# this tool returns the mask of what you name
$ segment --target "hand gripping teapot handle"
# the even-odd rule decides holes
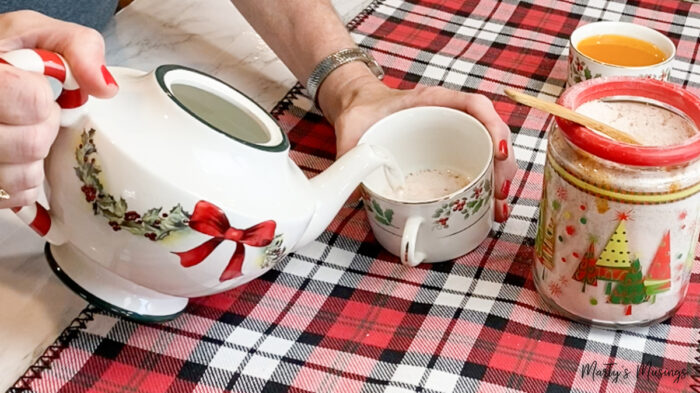
[[[56,100],[61,109],[61,127],[69,127],[77,123],[84,113],[83,107],[88,99],[88,95],[82,92],[75,79],[68,64],[62,56],[54,52],[41,49],[20,49],[0,54],[0,64],[7,64],[26,71],[36,72],[55,79],[60,82],[62,86],[62,90]]]
[[[61,127],[69,127],[77,123],[83,115],[83,106],[87,101],[88,96],[82,93],[66,61],[58,54],[50,51],[39,49],[21,49],[0,54],[0,63],[10,65],[26,71],[36,72],[57,79],[62,85],[62,90],[56,101],[62,110],[61,117]],[[48,210],[36,201],[33,205],[18,207],[12,209],[21,220],[27,224],[36,232],[48,241],[54,244],[63,244],[66,240],[64,233],[57,220],[53,220]]]

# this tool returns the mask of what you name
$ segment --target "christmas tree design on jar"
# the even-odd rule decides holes
[[[549,136],[537,231],[534,241],[533,281],[543,300],[557,311],[572,319],[604,327],[614,328],[645,325],[661,321],[671,316],[684,300],[695,256],[700,209],[700,136],[694,119],[700,122],[699,99],[663,82],[614,78],[583,83],[568,89],[558,102],[572,109],[604,97],[607,110],[618,110],[617,116],[623,119],[631,105],[641,105],[636,115],[653,124],[653,117],[664,111],[680,118],[669,122],[676,128],[667,132],[687,132],[687,142],[663,146],[636,146],[612,140],[562,119],[556,119]],[[643,140],[646,130],[640,129],[623,130]],[[686,117],[671,112],[662,105],[671,105]]]

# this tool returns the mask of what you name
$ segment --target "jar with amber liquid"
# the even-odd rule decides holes
[[[625,77],[611,77],[591,80],[572,86],[558,99],[560,104],[618,128],[637,141],[637,145],[614,140],[564,119],[556,118],[549,135],[533,267],[533,278],[538,291],[548,304],[571,319],[604,327],[614,328],[647,325],[667,319],[681,305],[687,293],[700,227],[700,99],[677,85],[656,80]]]

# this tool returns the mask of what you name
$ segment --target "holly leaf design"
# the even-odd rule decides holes
[[[475,212],[479,210],[483,204],[484,200],[485,199],[479,199],[475,206],[474,205],[473,211]]]
[[[380,223],[384,225],[389,226],[390,224],[385,218],[381,216],[375,215],[375,219]]]
[[[591,72],[587,67],[585,68],[584,69],[584,75],[586,79],[591,79],[593,77]]]
[[[152,226],[157,220],[158,222],[160,212],[163,208],[152,208],[147,211],[143,215],[141,219],[145,224],[150,225]]]
[[[102,197],[96,199],[93,205],[93,209],[95,209],[108,219],[113,220],[121,218],[124,214],[126,210],[126,202],[122,199],[116,201],[112,195],[105,195]]]
[[[376,213],[381,216],[383,216],[384,215],[380,205],[374,200],[372,200],[372,204]]]
[[[393,218],[393,210],[391,209],[386,209],[384,213],[385,213],[384,216],[390,224]]]
[[[135,211],[129,211],[127,201],[121,197],[117,199],[105,191],[99,176],[101,170],[96,158],[97,150],[93,140],[95,132],[93,128],[81,134],[81,142],[74,153],[77,165],[74,169],[76,175],[83,184],[81,190],[84,194],[87,202],[91,202],[94,215],[101,215],[106,218],[114,231],[125,230],[133,234],[144,236],[153,241],[162,240],[173,232],[187,229],[190,216],[179,203],[167,213],[162,213],[163,207],[152,208],[141,214]]]
[[[374,209],[374,217],[376,221],[384,225],[392,226],[392,222],[394,213],[392,209],[382,209],[378,202],[372,199],[371,203]]]

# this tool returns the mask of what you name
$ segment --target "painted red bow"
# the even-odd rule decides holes
[[[188,226],[197,231],[214,237],[189,251],[173,253],[179,256],[183,267],[190,267],[198,264],[211,254],[218,245],[225,240],[230,240],[236,242],[236,248],[228,264],[218,279],[223,282],[240,276],[245,254],[245,245],[257,247],[263,247],[268,245],[272,242],[277,224],[271,220],[263,222],[244,230],[231,227],[225,213],[217,206],[205,201],[199,201],[196,205]]]

